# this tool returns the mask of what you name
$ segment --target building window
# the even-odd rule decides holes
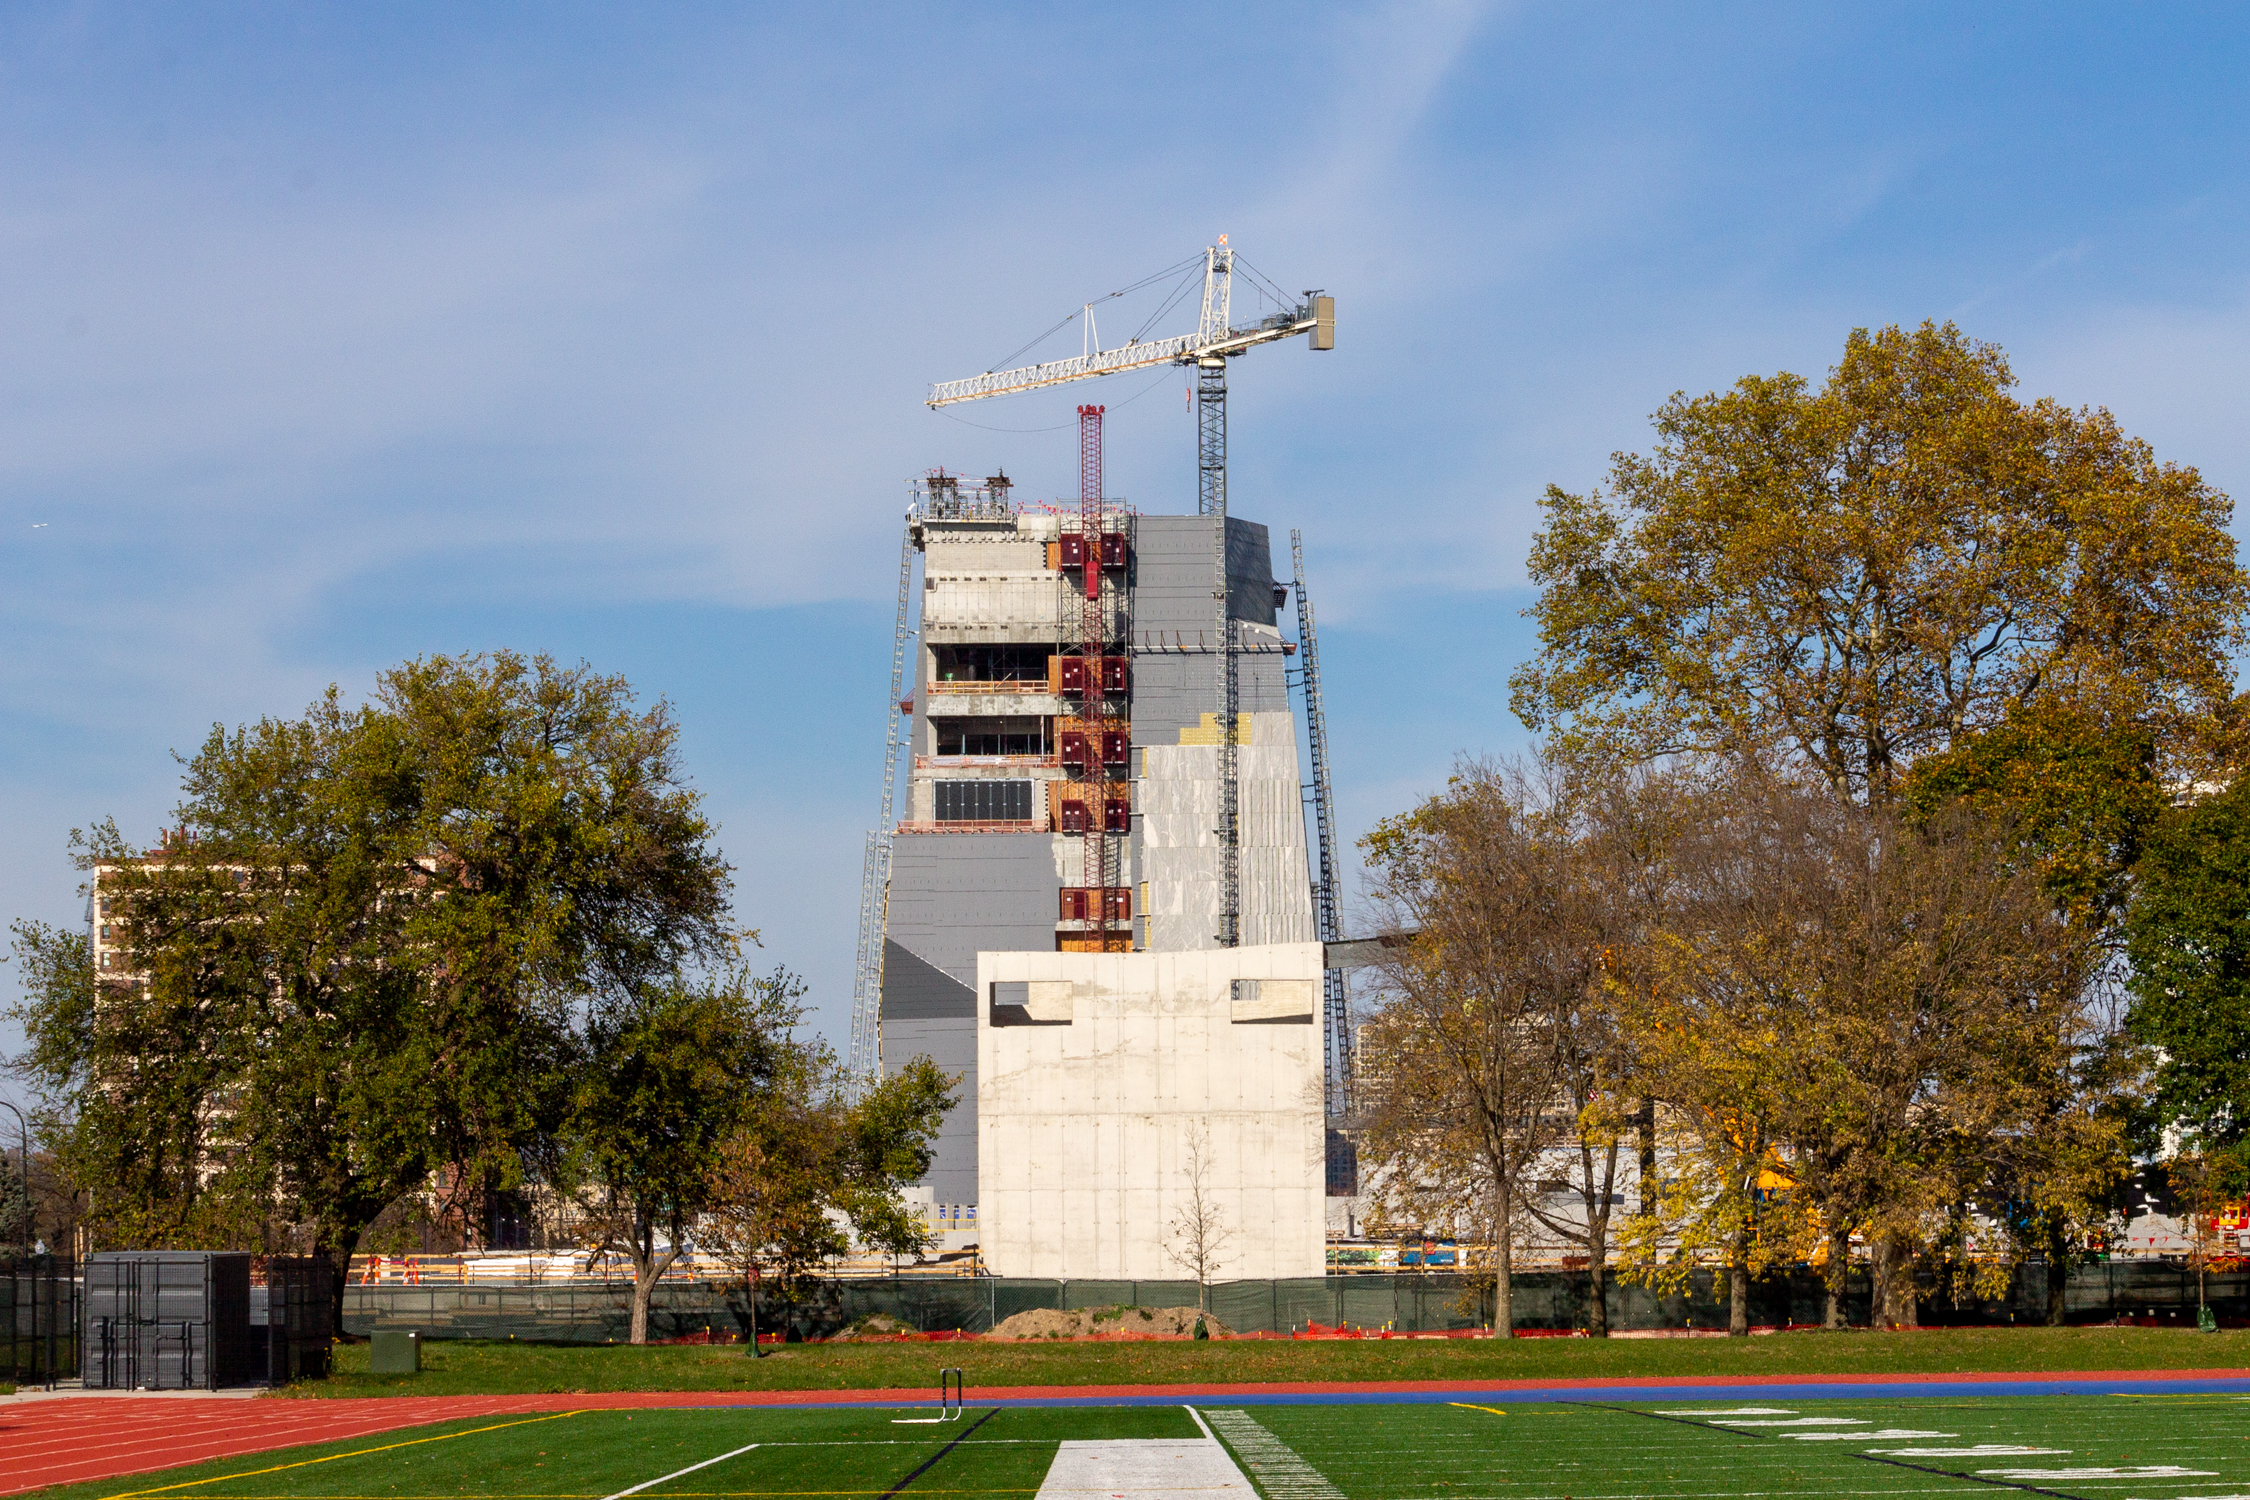
[[[935,798],[935,816],[938,821],[1029,821],[1032,816],[1033,783],[1029,781],[969,780],[940,780],[933,783]]]
[[[1040,717],[1027,716],[1016,718],[939,719],[935,721],[936,753],[941,755],[1042,756],[1047,753],[1047,721]]]

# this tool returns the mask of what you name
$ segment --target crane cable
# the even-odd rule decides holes
[[[1113,300],[1163,280],[1201,263],[1202,257],[1197,256],[1168,267],[1096,300]],[[1069,314],[1009,355],[996,362],[984,373],[989,373],[1010,366],[1013,361],[1066,326],[1084,311],[1083,306]]]

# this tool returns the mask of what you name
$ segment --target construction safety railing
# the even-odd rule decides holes
[[[969,768],[1033,769],[1060,768],[1060,753],[1043,755],[914,755],[913,764],[915,770]]]
[[[1057,696],[1057,689],[1044,678],[1014,680],[954,680],[934,681],[926,684],[927,691],[934,695],[953,694],[976,695],[1028,695]]]

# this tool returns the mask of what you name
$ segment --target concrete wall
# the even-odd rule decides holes
[[[1323,949],[1312,943],[1178,953],[1086,954],[984,952],[977,962],[978,1199],[983,1256],[998,1276],[1141,1278],[1180,1277],[1178,1221],[1189,1200],[1189,1144],[1199,1132],[1209,1145],[1206,1191],[1228,1236],[1213,1275],[1227,1278],[1319,1276],[1325,1271],[1323,1058],[1317,1011]],[[1031,1010],[995,1009],[995,983],[1044,981]],[[1256,999],[1238,999],[1232,980],[1270,980]]]
[[[1141,777],[1137,787],[1147,947],[1161,952],[1216,947],[1220,904],[1218,747],[1210,744],[1149,745],[1139,755]],[[1236,746],[1242,938],[1244,944],[1307,943],[1317,938],[1311,905],[1308,858],[1294,717],[1285,713],[1248,714],[1249,743]]]

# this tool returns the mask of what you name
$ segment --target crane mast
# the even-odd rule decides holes
[[[1146,342],[1135,339],[1107,351],[1092,347],[1080,356],[934,384],[925,403],[933,408],[1169,364],[1191,366],[1195,369],[1198,428],[1198,512],[1212,518],[1213,599],[1217,665],[1215,692],[1219,730],[1219,824],[1221,909],[1216,941],[1225,948],[1241,942],[1239,787],[1238,781],[1239,687],[1238,643],[1230,615],[1227,560],[1226,361],[1257,346],[1304,333],[1316,351],[1334,348],[1334,299],[1315,290],[1304,293],[1301,301],[1242,329],[1231,325],[1231,295],[1236,256],[1223,237],[1204,251],[1204,283],[1197,327],[1192,334]],[[1099,408],[1080,408],[1094,411],[1092,431],[1098,473]],[[1089,878],[1098,903],[1108,899],[1101,883]],[[1100,819],[1105,809],[1089,805],[1090,824]],[[1106,916],[1095,918],[1097,935],[1106,931]]]

